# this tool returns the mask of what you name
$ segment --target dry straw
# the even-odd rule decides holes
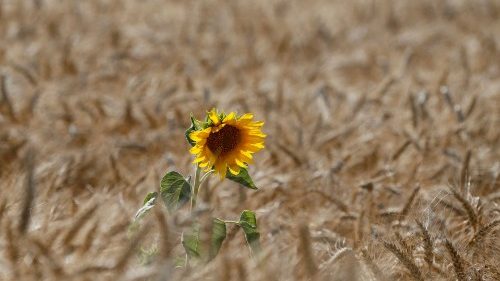
[[[463,260],[458,253],[456,249],[453,245],[449,240],[446,240],[445,243],[446,249],[448,252],[452,260],[453,268],[457,278],[459,281],[463,281],[467,280],[464,267]]]
[[[424,279],[422,274],[420,270],[416,264],[415,263],[412,256],[410,255],[406,249],[404,250],[399,249],[395,244],[388,242],[384,242],[384,244],[385,248],[394,254],[398,259],[406,268],[409,272],[411,277],[415,280],[419,281],[423,281]]]
[[[499,90],[498,1],[292,1],[157,1],[112,1],[0,0],[0,280],[286,280],[500,280],[499,144]],[[258,191],[242,188],[238,183],[213,177],[199,185],[198,202],[170,211],[160,193],[162,175],[176,169],[184,180],[196,181],[185,130],[191,125],[190,113],[205,123],[205,112],[215,107],[231,112],[252,112],[256,120],[265,120],[266,148],[253,156],[248,171]],[[202,220],[202,241],[213,245],[199,248],[218,256],[197,260],[192,257],[188,268],[181,236],[191,230],[195,220]],[[138,209],[144,207],[144,196],[158,191],[154,206],[138,225],[134,219]],[[213,218],[220,218],[218,236],[212,241]],[[252,210],[257,222],[254,227],[252,213],[239,222],[243,210]],[[222,236],[222,222],[227,226],[225,240]]]

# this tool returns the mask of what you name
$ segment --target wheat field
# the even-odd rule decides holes
[[[398,1],[392,0],[315,1],[255,0],[168,1],[164,0],[0,0],[0,280],[374,280],[500,280],[500,2],[495,0]],[[160,204],[142,221],[138,231],[129,227],[147,192],[158,191],[160,178],[169,170],[190,174],[194,166],[184,134],[191,114],[201,119],[213,106],[228,111],[253,112],[258,120],[265,120],[266,146],[249,169],[258,188],[257,192],[214,177],[202,186],[198,216],[234,218],[245,208],[256,211],[262,249],[260,256],[252,256],[238,228],[230,228],[217,258],[208,263],[187,267],[178,266],[183,254],[179,236],[191,220],[186,209],[172,215]]]

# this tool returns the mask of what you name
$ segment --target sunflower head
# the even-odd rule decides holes
[[[228,170],[232,175],[238,175],[241,169],[252,163],[252,154],[264,148],[264,138],[267,136],[262,133],[261,128],[265,122],[259,122],[253,121],[253,115],[248,113],[240,116],[233,112],[228,114],[220,113],[214,108],[207,115],[205,122],[201,122],[197,121],[199,128],[189,133],[189,138],[194,146],[189,151],[196,156],[194,163],[208,171],[214,169],[219,174],[221,178],[225,177]]]

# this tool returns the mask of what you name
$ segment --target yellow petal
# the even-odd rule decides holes
[[[224,119],[223,122],[227,122],[230,121],[235,120],[236,116],[235,112],[233,112],[229,113]]]
[[[197,154],[201,152],[202,151],[202,147],[200,146],[195,146],[190,149],[190,153],[195,154]]]
[[[232,173],[230,174],[237,175],[240,173],[240,167],[236,165],[229,165],[228,167],[230,172]]]
[[[245,120],[249,121],[247,120],[252,120],[253,118],[253,114],[249,113],[247,113],[238,118],[238,120],[245,121]]]
[[[208,127],[204,129],[200,131],[199,130],[200,135],[205,136],[205,137],[209,135],[211,131],[212,128],[210,127]]]
[[[216,110],[215,108],[213,109],[209,112],[209,117],[211,121],[212,121],[215,126],[216,124],[216,126],[220,124],[220,120]]]
[[[253,147],[261,149],[265,148],[264,143],[262,142],[260,143],[253,143],[249,145],[252,147]]]
[[[206,157],[204,156],[199,156],[201,157],[197,157],[193,162],[195,164],[200,162],[205,161]]]
[[[221,179],[225,178],[227,169],[227,166],[225,162],[223,161],[218,161],[215,165],[215,169],[218,174],[220,175]]]
[[[240,151],[240,154],[238,158],[239,160],[245,162],[249,164],[253,163],[252,156],[250,152],[244,151]]]
[[[191,139],[196,142],[202,141],[208,137],[210,133],[212,128],[210,127],[200,131],[195,131],[189,134],[190,139]]]
[[[218,132],[219,131],[224,127],[225,127],[226,124],[221,124],[217,126],[210,128],[213,130],[210,130],[214,133]]]
[[[253,122],[248,125],[248,126],[255,127],[261,127],[265,124],[264,123],[263,121],[259,121],[257,122]]]
[[[260,144],[255,145],[253,144],[249,144],[243,147],[243,149],[251,153],[255,153],[263,149],[264,147],[264,145]]]
[[[244,138],[244,142],[247,143],[261,143],[265,140],[264,139],[263,137],[253,136],[245,136]]]
[[[266,137],[266,135],[260,132],[252,132],[252,131],[248,133],[249,136],[264,137]]]
[[[243,162],[239,160],[241,159],[236,158],[238,159],[235,159],[236,164],[240,167],[245,168],[248,166]]]
[[[209,168],[211,168],[214,164],[216,160],[215,154],[214,156],[207,148],[206,156],[208,160]]]
[[[195,131],[195,132],[190,133],[189,136],[190,139],[196,142],[201,140],[204,138],[200,136],[199,132]]]

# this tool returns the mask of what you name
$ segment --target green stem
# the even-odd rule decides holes
[[[194,181],[192,184],[191,197],[191,203],[190,207],[191,213],[192,214],[196,207],[197,197],[199,189],[199,187],[201,183],[200,179],[201,169],[200,167],[196,165],[196,167]],[[186,251],[185,262],[185,266],[188,270],[190,268],[189,257],[188,253]],[[181,236],[184,237],[184,231]]]
[[[196,206],[198,193],[199,193],[199,189],[201,185],[214,171],[212,170],[200,177],[201,173],[201,168],[197,166],[196,170],[195,175],[193,186],[191,201],[191,211],[193,211]]]
[[[193,186],[191,201],[191,212],[193,212],[196,206],[197,199],[199,188],[201,183],[200,179],[201,169],[199,166],[196,166],[195,176]]]

